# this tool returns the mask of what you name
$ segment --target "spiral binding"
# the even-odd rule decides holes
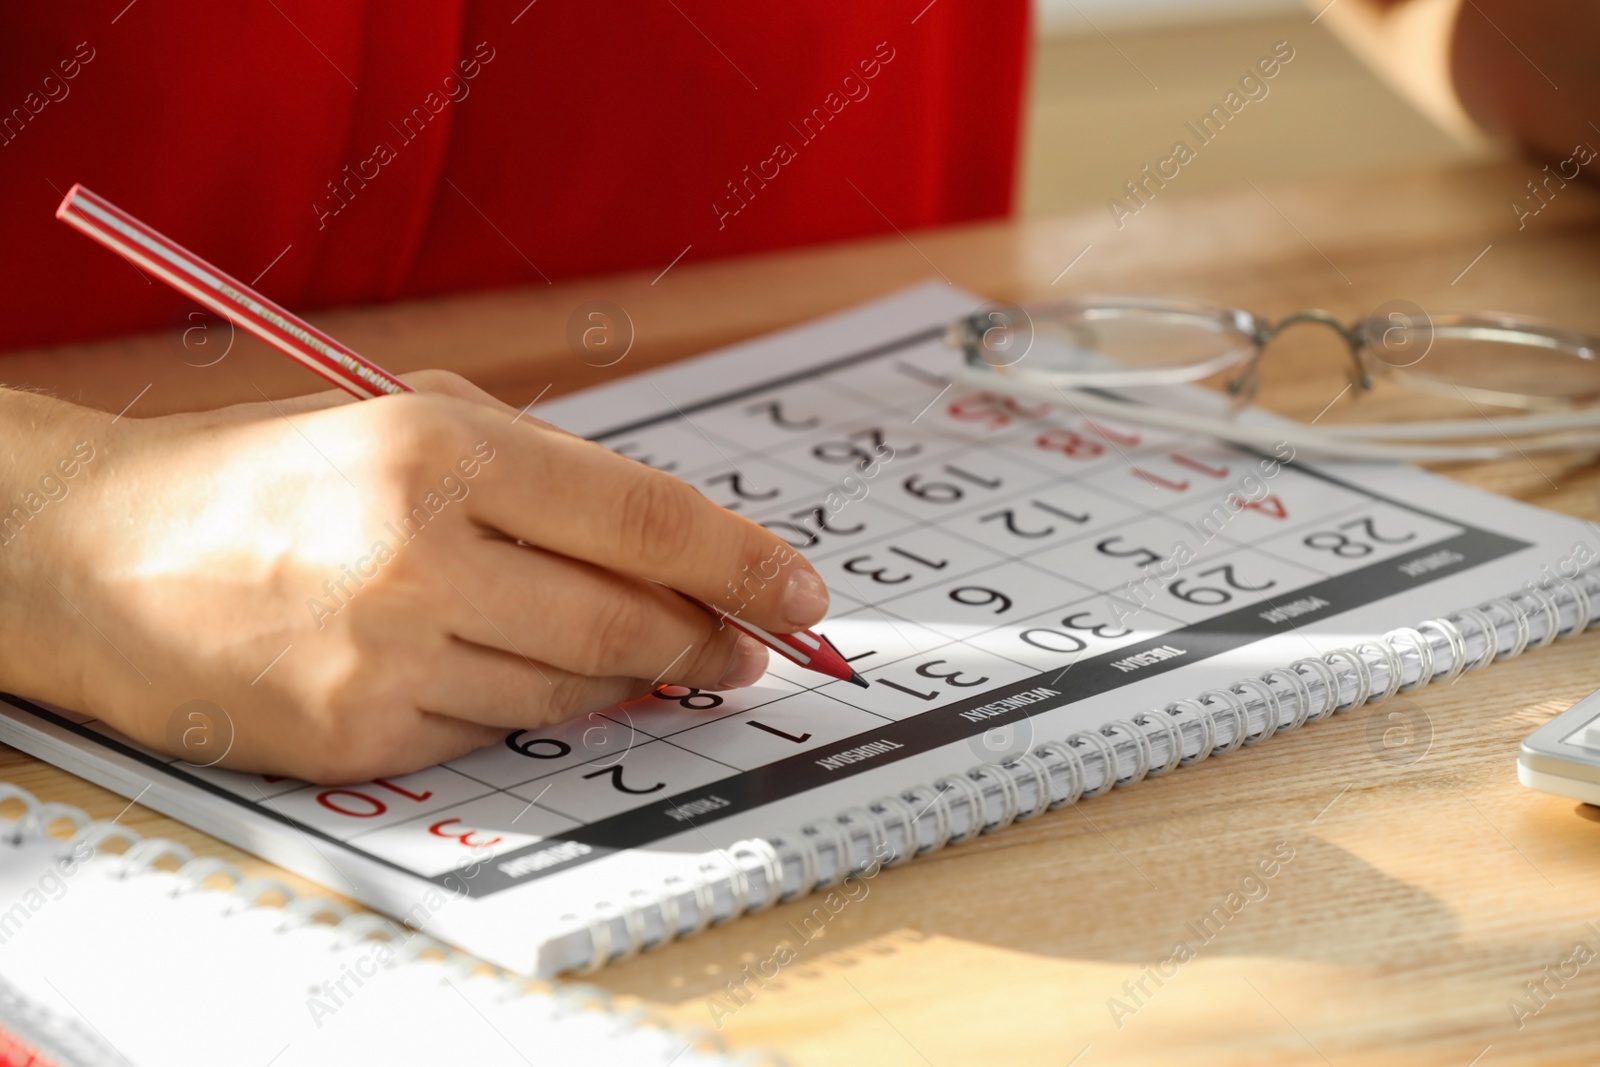
[[[0,844],[21,845],[33,839],[57,838],[64,854],[87,862],[109,842],[121,840],[125,847],[121,853],[107,852],[113,878],[126,879],[162,873],[174,882],[170,894],[175,899],[200,891],[230,893],[239,905],[222,913],[228,917],[259,906],[262,897],[275,894],[282,898],[283,921],[276,930],[282,934],[297,926],[323,925],[339,945],[381,937],[396,946],[392,967],[431,953],[459,979],[498,982],[508,997],[539,991],[557,1003],[556,1020],[596,1009],[617,1017],[619,1030],[648,1026],[676,1035],[680,1055],[690,1047],[727,1057],[727,1063],[784,1065],[785,1061],[765,1051],[732,1056],[721,1036],[708,1029],[674,1027],[642,1008],[619,1009],[605,990],[582,983],[535,983],[518,979],[434,939],[370,912],[354,912],[335,900],[301,895],[275,878],[248,878],[235,865],[216,857],[195,857],[185,845],[165,839],[147,838],[123,825],[93,819],[77,806],[39,801],[30,791],[0,781],[0,803],[17,800],[24,808],[22,816],[0,835]],[[72,1021],[47,1017],[32,1008],[7,984],[0,980],[0,1017],[40,1048],[77,1050],[70,1063],[114,1062],[100,1055],[99,1041]],[[71,824],[71,836],[63,841],[51,829],[63,821]],[[166,871],[158,865],[168,858],[178,861],[176,870]],[[228,881],[227,889],[208,888],[218,878]],[[323,916],[336,920],[331,924],[318,924]]]
[[[1507,596],[1344,648],[1301,659],[1231,685],[1040,745],[998,763],[985,763],[804,826],[794,833],[743,841],[704,857],[695,878],[672,876],[655,889],[633,888],[627,906],[599,903],[590,917],[564,916],[575,933],[588,932],[588,945],[576,970],[583,974],[772,904],[838,885],[847,877],[894,865],[1083,799],[1089,799],[1355,708],[1440,681],[1452,682],[1462,674],[1589,629],[1600,610],[1600,563],[1567,578],[1548,578]]]

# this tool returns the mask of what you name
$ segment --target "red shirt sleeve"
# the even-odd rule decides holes
[[[1028,28],[1026,0],[877,0],[781,7],[715,0],[447,0],[289,1],[244,5],[108,0],[74,5],[6,5],[0,12],[0,263],[0,350],[166,327],[186,309],[181,297],[53,219],[54,206],[77,180],[239,276],[290,307],[315,308],[623,271],[997,216],[1010,209]]]

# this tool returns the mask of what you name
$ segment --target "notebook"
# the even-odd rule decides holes
[[[680,477],[804,551],[830,584],[834,609],[819,628],[872,684],[866,689],[813,676],[776,657],[758,685],[725,694],[675,688],[553,728],[519,731],[468,757],[398,778],[329,788],[194,765],[145,750],[90,717],[19,698],[1,706],[0,738],[515,971],[542,974],[593,968],[720,922],[1125,786],[1530,649],[1588,627],[1600,601],[1595,532],[1587,525],[1401,465],[1303,463],[1287,445],[1262,454],[1004,398],[951,383],[960,356],[942,342],[946,323],[980,304],[978,297],[931,284],[823,320],[538,406],[540,417]],[[1186,388],[1162,394],[1168,402],[1221,406],[1213,393]]]
[[[464,1063],[511,1066],[616,1063],[708,1067],[735,1063],[710,1036],[691,1037],[611,1009],[603,991],[576,985],[537,990],[371,913],[348,913],[332,899],[302,898],[272,880],[248,880],[223,860],[193,857],[183,845],[141,836],[116,822],[96,822],[72,806],[41,803],[24,790],[0,783],[0,806],[18,809],[15,821],[0,817],[0,1062],[78,1067],[178,1067],[227,1063],[296,1067],[366,1063]]]

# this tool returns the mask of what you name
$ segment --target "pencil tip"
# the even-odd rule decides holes
[[[852,670],[851,676],[849,681],[864,688],[870,687],[868,681],[858,672]]]

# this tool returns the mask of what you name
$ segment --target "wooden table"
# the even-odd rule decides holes
[[[772,1047],[796,1063],[1313,1064],[1600,1063],[1600,957],[1560,985],[1547,980],[1582,940],[1600,954],[1600,814],[1516,783],[1517,742],[1536,726],[1600,684],[1600,635],[1594,634],[1392,701],[884,873],[778,976],[724,1022],[733,1048]],[[517,404],[807,319],[939,274],[970,290],[1017,300],[1093,290],[1181,293],[1225,300],[1273,315],[1316,304],[1350,317],[1397,297],[1433,310],[1494,308],[1527,312],[1600,333],[1600,193],[1571,185],[1521,230],[1510,205],[1534,167],[1501,165],[1188,200],[1166,194],[1118,230],[1105,214],[920,233],[778,255],[577,283],[314,316],[320,325],[396,370],[449,365]],[[158,335],[3,358],[4,378],[116,412],[152,382],[132,413],[148,415],[310,390],[312,378],[245,339],[215,368],[186,367]],[[709,1002],[742,964],[768,956],[811,902],[771,909],[600,975],[599,984],[687,1026],[712,1024]],[[1580,457],[1454,468],[1452,476],[1569,513],[1600,520],[1600,473]],[[1337,338],[1309,329],[1284,336],[1270,361],[1268,399],[1290,414],[1313,416],[1341,386]],[[630,312],[638,342],[618,368],[597,372],[567,351],[564,329],[573,308],[588,298],[612,299]],[[1149,974],[1202,915],[1225,900],[1275,847],[1294,856],[1192,961]],[[124,800],[7,749],[0,777],[109,818]],[[139,807],[122,821],[259,870],[267,865]],[[1399,756],[1369,738],[1398,728]],[[1546,981],[1543,1008],[1523,986]],[[1508,1001],[1539,1011],[1517,1023]]]

